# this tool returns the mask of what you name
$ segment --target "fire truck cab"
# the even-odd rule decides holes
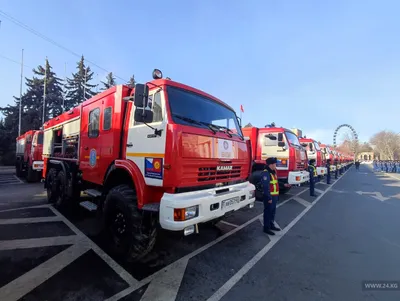
[[[249,137],[252,145],[252,156],[253,160],[252,167],[252,183],[258,183],[260,173],[265,167],[265,160],[269,157],[276,157],[278,161],[277,166],[277,173],[280,186],[280,193],[286,193],[290,189],[283,184],[299,185],[309,181],[309,174],[306,169],[307,167],[307,158],[305,150],[301,146],[297,136],[290,130],[285,128],[272,126],[261,128],[254,127],[242,128],[245,137]]]
[[[329,146],[325,144],[320,144],[321,149],[325,156],[326,160],[329,159],[331,160],[330,166],[330,170],[331,172],[335,172],[336,170],[336,165],[334,163],[334,158],[333,153]]]
[[[248,147],[242,133],[239,120],[232,108],[220,100],[204,92],[168,79],[163,79],[160,70],[154,70],[153,75],[154,80],[145,84],[136,84],[135,89],[122,85],[113,87],[85,101],[80,105],[45,123],[44,128],[45,185],[49,201],[59,206],[76,203],[91,211],[100,210],[104,219],[105,227],[110,239],[111,251],[129,260],[139,260],[149,253],[155,244],[158,224],[165,230],[180,231],[185,235],[199,232],[198,224],[218,221],[228,214],[245,207],[253,208],[255,199],[255,186],[248,182],[250,163]],[[81,191],[92,197],[90,201],[79,201]]]
[[[43,143],[43,132],[40,130],[31,130],[27,132],[16,138],[16,161],[15,165],[16,169],[16,175],[19,177],[26,176],[26,180],[29,182],[40,181],[43,167],[42,151]]]
[[[302,146],[306,149],[308,158],[309,160],[313,159],[316,161],[316,165],[317,175],[320,176],[325,176],[327,172],[325,155],[321,148],[319,143],[313,139],[309,138],[305,137],[299,137],[299,140]]]

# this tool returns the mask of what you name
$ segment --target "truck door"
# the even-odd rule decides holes
[[[101,184],[103,179],[102,175],[99,171],[100,161],[100,152],[101,148],[100,141],[100,122],[102,107],[101,101],[96,101],[94,102],[82,107],[81,127],[80,152],[79,161],[80,159],[80,168],[82,171],[82,176],[84,180],[99,184]]]

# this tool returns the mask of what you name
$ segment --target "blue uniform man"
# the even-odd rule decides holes
[[[339,165],[338,167],[338,161],[336,160],[335,159],[334,163],[336,167],[335,175],[335,179],[338,179],[339,167],[338,169]]]
[[[315,159],[311,159],[309,162],[308,168],[310,179],[310,196],[316,197],[315,193],[314,188],[315,190],[315,184],[317,181],[318,176],[317,173],[315,165]]]
[[[327,159],[326,167],[327,169],[327,174],[326,183],[329,184],[330,184],[331,176],[330,165],[331,167],[330,163],[331,165],[331,159]]]
[[[274,231],[281,231],[277,226],[276,228],[274,221],[275,221],[276,205],[279,199],[279,185],[277,176],[276,169],[277,158],[268,158],[266,161],[266,169],[262,172],[261,177],[261,184],[263,191],[264,214],[263,215],[264,228],[263,231],[270,235],[275,235]]]

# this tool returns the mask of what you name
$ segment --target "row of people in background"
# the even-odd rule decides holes
[[[373,164],[374,171],[377,171],[391,173],[400,173],[400,161],[398,160],[375,160],[374,159]]]

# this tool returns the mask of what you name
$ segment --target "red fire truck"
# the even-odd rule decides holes
[[[16,169],[16,175],[19,177],[26,176],[26,180],[29,182],[40,181],[43,167],[42,151],[43,147],[43,132],[40,130],[31,130],[27,132],[16,138],[16,161],[15,165]]]
[[[336,170],[336,165],[334,165],[334,156],[332,151],[328,145],[324,144],[320,144],[321,149],[322,151],[325,155],[326,160],[329,159],[331,160],[330,166],[330,170],[331,172],[335,172]]]
[[[248,127],[242,129],[244,136],[249,137],[251,142],[253,164],[252,165],[252,183],[258,183],[261,171],[265,168],[265,160],[269,157],[275,157],[278,159],[277,168],[277,173],[280,186],[280,193],[287,193],[290,189],[283,184],[299,185],[309,181],[309,174],[307,171],[307,157],[306,152],[301,146],[297,136],[291,130],[281,127],[277,127],[273,124],[264,128]]]
[[[304,136],[305,137],[299,137],[299,140],[302,146],[306,148],[308,157],[309,160],[314,159],[316,162],[316,168],[318,176],[325,176],[327,172],[326,163],[326,159],[325,154],[322,150],[319,143],[315,140],[311,138],[308,138]]]
[[[49,201],[59,206],[79,204],[89,210],[100,210],[104,219],[106,232],[110,239],[111,251],[130,261],[140,259],[150,252],[155,243],[158,223],[164,230],[183,231],[184,235],[199,233],[198,224],[219,220],[227,214],[247,206],[253,208],[255,199],[255,187],[248,182],[250,154],[242,133],[239,120],[234,110],[222,101],[200,90],[163,78],[160,70],[153,71],[154,80],[145,84],[136,84],[135,89],[122,85],[113,87],[85,101],[80,105],[44,123],[44,177]],[[93,198],[89,201],[78,200],[81,191]]]

